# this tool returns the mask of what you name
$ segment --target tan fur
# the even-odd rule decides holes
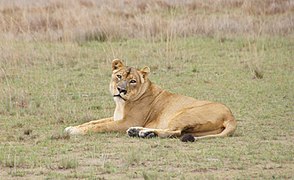
[[[235,131],[237,123],[229,108],[222,104],[208,101],[199,101],[193,98],[171,93],[160,88],[152,83],[148,78],[150,69],[146,67],[140,70],[130,67],[124,65],[121,60],[115,59],[112,63],[112,78],[110,84],[110,91],[113,96],[117,106],[115,110],[114,116],[105,119],[93,121],[80,125],[72,127],[68,127],[64,130],[70,134],[85,134],[89,132],[127,132],[130,136],[147,137],[151,136],[168,137],[178,137],[188,133],[198,138],[217,137],[222,137],[230,135]]]

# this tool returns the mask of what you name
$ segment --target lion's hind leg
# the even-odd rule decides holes
[[[224,122],[224,128],[220,133],[207,135],[199,136],[194,137],[197,139],[211,138],[218,137],[224,137],[232,135],[236,129],[237,124],[236,120],[232,118],[231,120],[226,120],[228,121]]]

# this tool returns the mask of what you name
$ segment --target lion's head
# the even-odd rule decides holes
[[[124,65],[122,61],[118,59],[114,59],[112,63],[112,76],[110,84],[110,91],[114,98],[118,98],[123,100],[126,101],[134,101],[140,98],[144,93],[148,87],[150,83],[148,79],[148,75],[150,71],[149,67],[145,67],[140,70],[137,69],[132,67],[126,66]]]

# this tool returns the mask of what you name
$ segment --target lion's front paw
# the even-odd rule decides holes
[[[131,137],[139,137],[139,132],[144,128],[142,127],[132,127],[127,130],[127,134]]]
[[[67,126],[64,130],[65,133],[71,135],[79,135],[84,134],[79,128],[70,126],[68,128]]]
[[[150,138],[157,137],[157,134],[152,130],[150,130],[146,129],[148,130],[143,130],[139,132],[139,137],[144,138]]]

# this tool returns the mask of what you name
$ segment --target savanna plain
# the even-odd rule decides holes
[[[258,0],[254,1],[232,0],[209,1],[201,0],[179,2],[170,0],[132,1],[111,1],[95,0],[63,1],[59,0],[45,1],[14,1],[0,1],[0,175],[0,179],[294,179],[294,157],[294,34],[294,3],[290,0]],[[141,68],[148,65],[151,70],[150,79],[163,88],[172,92],[193,97],[197,99],[221,102],[230,107],[238,122],[237,130],[232,137],[200,140],[193,143],[184,143],[175,138],[167,139],[154,138],[150,139],[129,138],[126,134],[114,133],[90,134],[83,136],[67,136],[63,131],[65,127],[75,125],[113,115],[115,105],[108,89],[111,72],[111,61],[115,58],[122,58],[127,65]]]

